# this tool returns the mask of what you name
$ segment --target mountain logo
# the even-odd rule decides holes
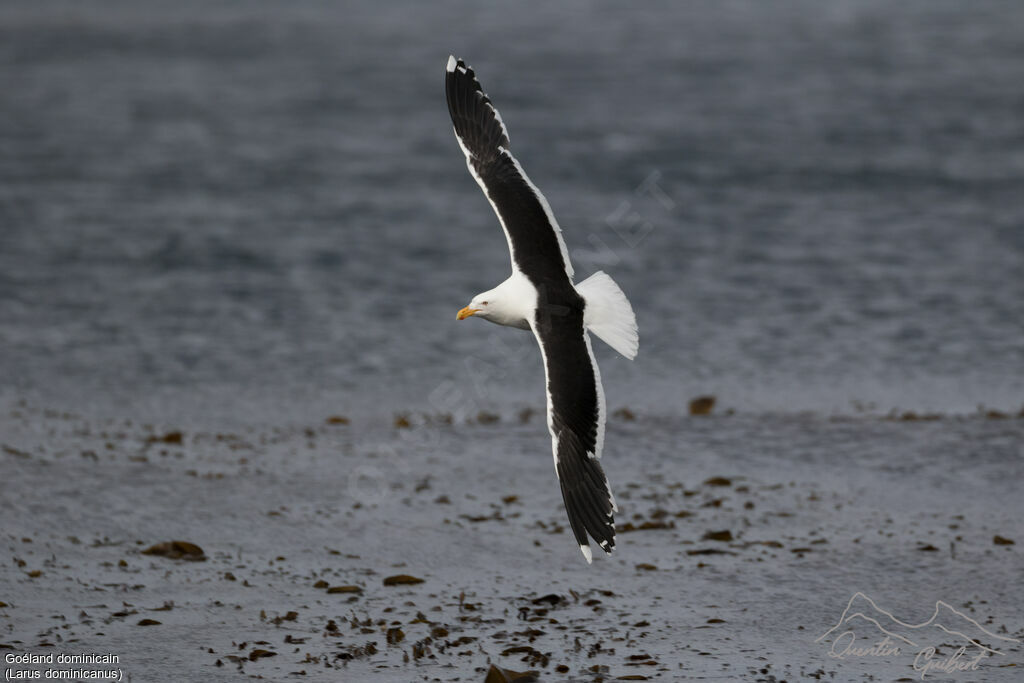
[[[900,620],[862,592],[856,592],[849,600],[838,621],[813,642],[831,642],[828,656],[837,659],[868,658],[895,658],[905,654],[915,654],[913,668],[921,674],[921,680],[930,672],[950,674],[957,671],[976,670],[981,661],[990,656],[1005,656],[1003,649],[1022,642],[1015,638],[993,632],[963,612],[941,600],[936,602],[932,615],[926,621],[915,624]],[[946,655],[941,648],[949,650]]]

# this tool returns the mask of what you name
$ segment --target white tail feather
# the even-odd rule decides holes
[[[586,302],[584,313],[584,325],[593,333],[626,358],[632,360],[636,356],[638,349],[638,330],[633,310],[626,296],[612,278],[602,271],[598,271],[585,280],[576,285],[577,290]]]

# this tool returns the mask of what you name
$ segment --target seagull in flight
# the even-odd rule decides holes
[[[500,115],[483,90],[472,69],[463,60],[449,57],[446,68],[446,96],[456,138],[466,158],[467,167],[497,214],[509,246],[512,274],[496,287],[473,297],[469,304],[457,313],[458,321],[474,316],[498,324],[532,331],[537,340],[545,366],[548,428],[551,436],[554,464],[571,529],[588,564],[592,562],[590,537],[609,555],[615,546],[614,514],[617,508],[600,461],[605,433],[606,405],[601,380],[588,332],[593,333],[629,360],[634,358],[638,349],[638,331],[632,307],[619,286],[601,270],[576,285],[573,281],[574,274],[562,233],[546,199],[529,178],[511,152],[508,132]]]

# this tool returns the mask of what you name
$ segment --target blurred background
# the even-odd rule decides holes
[[[492,211],[468,173],[452,132],[442,89],[449,52],[470,62],[506,121],[516,157],[546,195],[565,232],[579,280],[602,268],[618,281],[634,304],[641,331],[641,352],[633,364],[595,343],[611,406],[674,414],[695,394],[716,394],[723,406],[751,412],[974,411],[978,405],[1017,412],[1024,394],[1024,4],[942,2],[647,3],[640,9],[606,1],[532,4],[134,1],[128,2],[6,2],[0,13],[0,400],[36,400],[57,408],[193,417],[342,411],[356,415],[412,410],[513,409],[541,401],[543,371],[531,336],[477,321],[455,322],[455,311],[508,275],[507,245]]]

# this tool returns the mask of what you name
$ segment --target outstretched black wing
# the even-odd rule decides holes
[[[446,73],[446,92],[449,109],[457,139],[467,159],[467,166],[493,207],[503,227],[508,241],[513,265],[535,284],[555,276],[571,280],[573,273],[561,231],[545,198],[529,179],[509,150],[509,136],[500,115],[483,90],[472,69],[461,60],[449,57]]]
[[[533,328],[544,357],[547,389],[547,413],[556,470],[571,528],[589,564],[591,560],[588,533],[606,553],[611,553],[615,543],[614,515],[615,505],[600,459],[603,442],[606,409],[600,375],[583,323],[583,310],[570,302],[566,305],[545,300],[542,294]]]

